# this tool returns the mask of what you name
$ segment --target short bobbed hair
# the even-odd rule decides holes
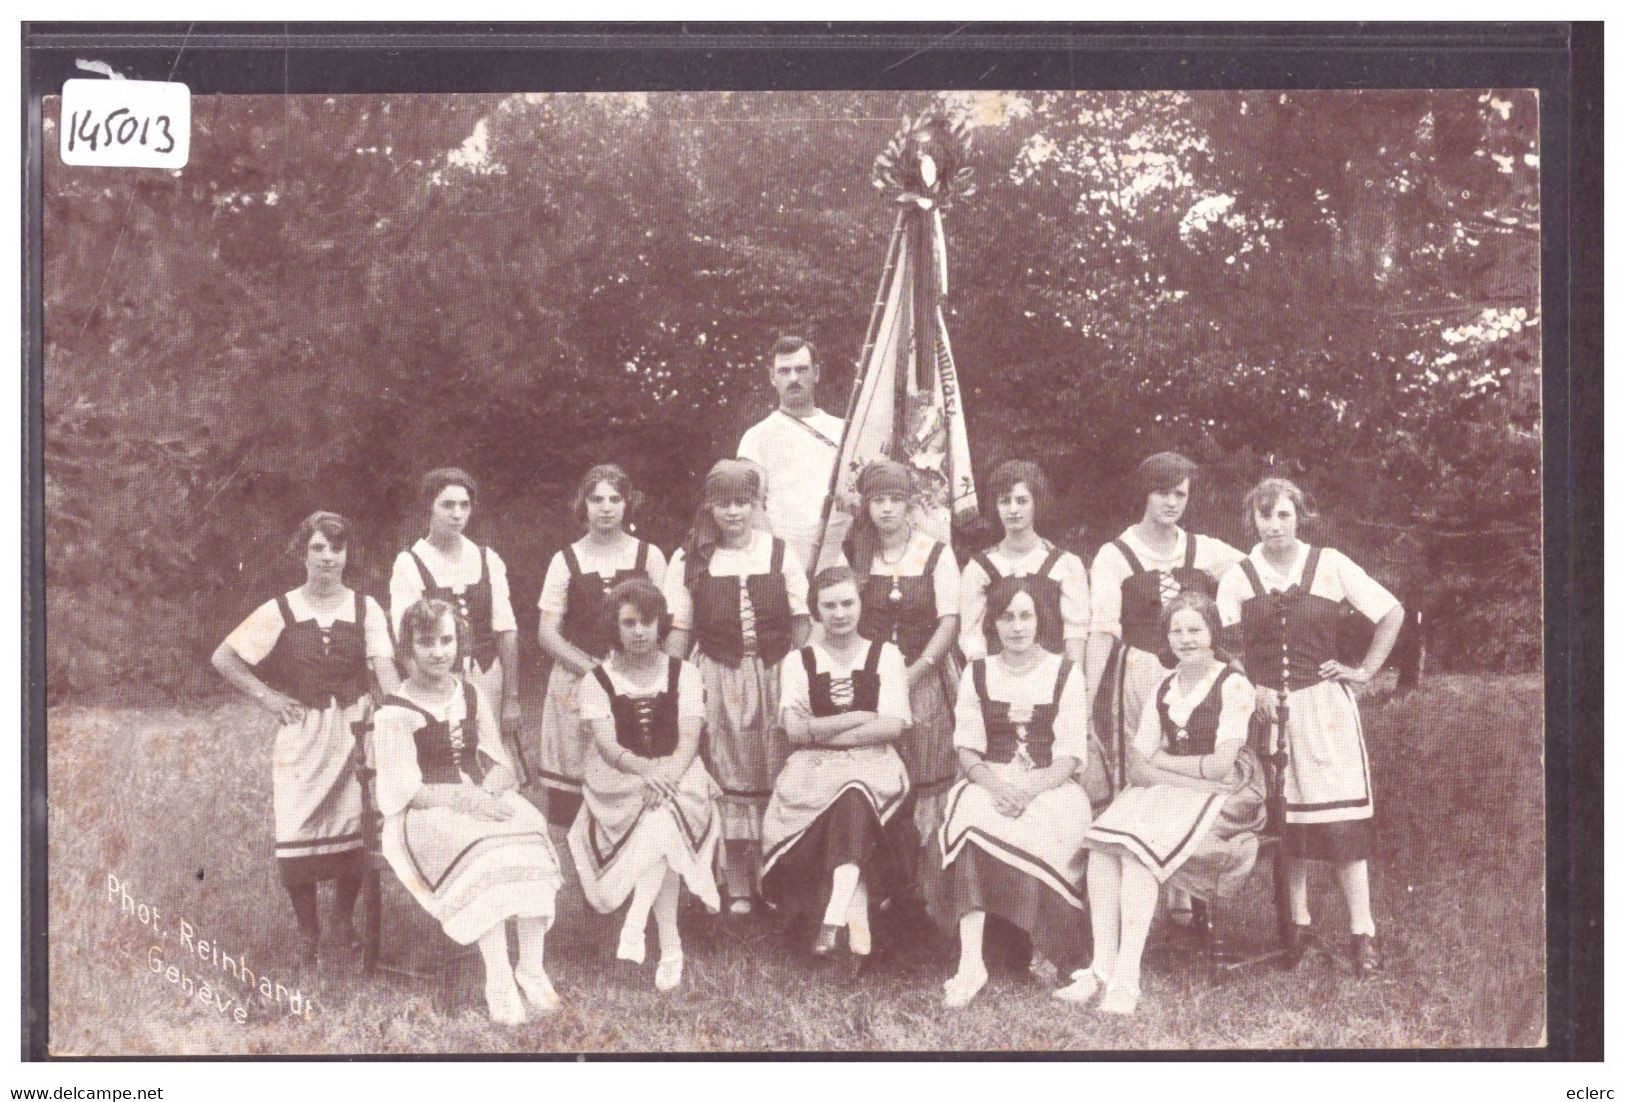
[[[614,463],[603,463],[591,467],[580,479],[572,505],[572,510],[579,524],[585,529],[587,522],[587,498],[600,483],[608,483],[622,496],[626,503],[622,523],[624,528],[631,520],[634,512],[643,501],[643,495],[633,488],[629,477],[623,468]]]
[[[1262,480],[1249,491],[1243,502],[1243,513],[1244,531],[1257,538],[1257,515],[1268,513],[1283,496],[1293,502],[1300,522],[1316,516],[1313,499],[1289,479],[1278,477],[1269,477]]]
[[[667,608],[664,596],[649,578],[640,576],[623,580],[611,588],[602,606],[602,623],[608,638],[617,649],[620,645],[619,622],[621,611],[626,605],[632,605],[642,622],[659,624],[663,623]]]
[[[457,640],[457,660],[460,664],[469,652],[470,628],[465,619],[459,615],[455,606],[450,602],[440,598],[423,597],[409,605],[402,616],[399,633],[399,642],[404,652],[403,658],[409,661],[413,658],[416,646],[422,636],[432,633],[446,614],[450,614],[454,624]]]
[[[419,497],[420,503],[425,512],[431,510],[435,502],[443,491],[450,486],[461,486],[467,491],[472,506],[478,506],[479,493],[477,481],[464,470],[454,467],[442,467],[431,470],[422,476],[419,485]]]
[[[851,567],[843,564],[827,567],[817,573],[811,582],[808,597],[809,614],[816,620],[820,619],[818,608],[818,598],[822,591],[844,583],[852,583],[859,593],[860,602],[862,595],[856,573]]]
[[[1036,463],[1026,460],[1012,459],[999,464],[990,475],[987,483],[990,498],[996,508],[998,499],[1010,493],[1017,484],[1026,484],[1034,499],[1034,526],[1044,514],[1050,500],[1050,488],[1044,473]]]
[[[1168,493],[1187,480],[1194,480],[1198,465],[1180,453],[1168,451],[1154,454],[1141,462],[1135,471],[1135,485],[1142,507],[1151,493]]]
[[[1026,593],[1033,603],[1038,626],[1037,635],[1042,638],[1051,628],[1051,621],[1059,618],[1058,610],[1047,606],[1040,598],[1033,575],[1001,577],[992,581],[987,588],[987,602],[982,624],[983,632],[990,654],[1002,649],[997,630],[997,621],[1009,608],[1018,594]]]
[[[777,337],[773,343],[770,353],[770,362],[782,356],[789,356],[805,348],[809,353],[812,363],[816,366],[819,362],[817,349],[813,342],[801,336],[794,334],[784,334]]]
[[[303,562],[311,539],[319,530],[335,549],[349,548],[352,542],[353,526],[343,515],[329,511],[316,511],[302,520],[293,534],[288,545],[288,553],[298,561]]]

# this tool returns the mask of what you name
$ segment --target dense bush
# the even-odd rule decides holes
[[[682,537],[705,467],[770,407],[762,351],[777,330],[802,330],[824,350],[824,405],[844,404],[893,214],[869,182],[869,165],[903,116],[934,101],[924,93],[672,94],[641,96],[199,98],[191,164],[173,175],[47,166],[45,437],[50,691],[58,697],[104,687],[203,685],[206,653],[243,612],[298,574],[280,551],[297,518],[319,505],[355,516],[369,552],[356,580],[380,593],[391,555],[417,533],[410,486],[424,467],[455,461],[483,479],[482,531],[509,560],[526,638],[547,557],[572,535],[563,509],[575,476],[593,461],[621,460],[650,495],[642,530],[668,548]],[[1208,465],[1191,525],[1240,542],[1239,493],[1269,469],[1291,473],[1321,498],[1322,532],[1427,611],[1434,667],[1526,668],[1539,660],[1539,243],[1534,97],[1521,92],[961,94],[937,98],[973,119],[979,192],[948,215],[949,325],[966,390],[972,448],[980,468],[1017,453],[1039,458],[1061,492],[1048,529],[1087,554],[1133,517],[1126,476],[1148,451],[1179,447]]]

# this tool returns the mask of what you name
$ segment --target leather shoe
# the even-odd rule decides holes
[[[813,944],[812,951],[815,956],[825,957],[831,955],[838,947],[841,933],[846,929],[843,925],[827,924],[821,926]]]
[[[1352,935],[1351,944],[1354,969],[1357,978],[1364,979],[1374,975],[1381,970],[1382,964],[1372,936],[1367,934]]]

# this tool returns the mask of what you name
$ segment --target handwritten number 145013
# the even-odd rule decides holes
[[[98,119],[96,110],[88,109],[71,113],[66,145],[70,153],[82,145],[93,152],[102,147],[140,145],[157,154],[167,154],[175,149],[176,142],[172,130],[172,120],[168,114],[138,115],[125,108],[119,108]]]

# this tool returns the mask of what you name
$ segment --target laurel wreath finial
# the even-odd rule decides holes
[[[913,200],[924,206],[948,207],[955,200],[972,196],[975,191],[969,159],[971,141],[967,121],[951,119],[939,109],[932,108],[911,119],[907,118],[885,149],[875,160],[873,182],[876,189],[896,191],[898,201]]]

